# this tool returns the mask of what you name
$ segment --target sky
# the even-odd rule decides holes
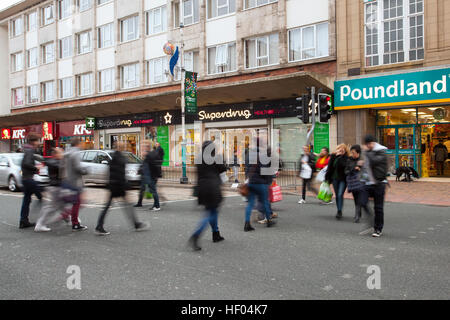
[[[0,11],[1,11],[6,8],[12,5],[21,1],[23,0],[0,0]]]

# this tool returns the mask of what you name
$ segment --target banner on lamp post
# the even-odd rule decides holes
[[[186,113],[189,114],[196,114],[197,112],[197,73],[193,72],[186,71],[185,74],[185,101]]]

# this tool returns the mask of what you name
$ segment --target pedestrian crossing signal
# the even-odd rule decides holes
[[[307,95],[305,94],[300,97],[296,98],[296,100],[300,102],[300,106],[296,106],[297,112],[297,118],[303,121],[303,123],[308,124],[310,115],[309,114],[309,107],[310,97]]]

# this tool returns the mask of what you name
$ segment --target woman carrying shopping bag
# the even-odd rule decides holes
[[[313,174],[315,170],[315,164],[316,160],[315,156],[311,151],[310,146],[306,145],[303,148],[304,153],[301,155],[299,163],[300,171],[300,176],[303,180],[302,191],[302,196],[298,203],[301,204],[306,203],[306,188],[313,192],[317,195],[318,191],[312,186],[312,180]]]

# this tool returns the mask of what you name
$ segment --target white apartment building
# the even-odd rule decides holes
[[[167,41],[184,50],[184,69],[198,73],[198,107],[222,105],[227,108],[233,104],[292,99],[305,92],[307,86],[321,87],[325,92],[331,92],[336,71],[335,0],[61,0],[27,0],[0,12],[0,71],[3,76],[0,81],[0,128],[10,128],[45,122],[59,122],[81,120],[88,116],[99,118],[180,109],[180,61],[175,68],[175,77],[169,74],[169,57],[162,50]],[[101,130],[95,130],[96,147],[108,147],[109,137],[103,136],[103,146],[100,140]],[[275,120],[267,119],[265,127],[273,128]],[[139,138],[145,137],[145,131],[140,129]]]

